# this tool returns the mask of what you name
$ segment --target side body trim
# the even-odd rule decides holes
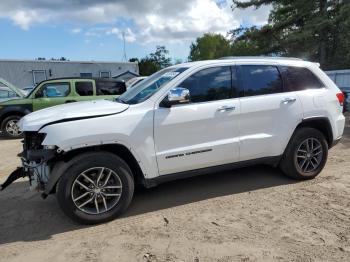
[[[163,183],[186,178],[202,175],[219,172],[240,168],[253,165],[260,164],[266,164],[274,166],[278,165],[283,155],[279,156],[267,157],[262,158],[244,161],[238,162],[222,165],[192,170],[176,173],[163,175],[150,179],[145,178],[144,183],[145,188],[151,188]]]

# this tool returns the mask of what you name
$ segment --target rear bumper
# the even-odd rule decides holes
[[[346,120],[344,115],[342,114],[336,119],[335,124],[335,128],[337,129],[333,131],[336,131],[334,132],[334,136],[335,140],[334,141],[338,140],[342,137],[345,127],[345,122]]]

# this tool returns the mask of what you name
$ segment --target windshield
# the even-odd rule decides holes
[[[179,67],[175,68],[167,68],[160,71],[152,75],[146,79],[137,84],[120,96],[116,101],[129,104],[135,104],[143,102],[149,98],[158,91],[162,87],[170,81],[189,68],[187,67]]]

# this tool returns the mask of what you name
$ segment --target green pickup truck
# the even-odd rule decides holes
[[[97,79],[87,78],[61,78],[59,79],[52,79],[44,81],[38,84],[28,96],[24,98],[9,100],[4,102],[0,102],[0,123],[2,135],[3,135],[9,138],[17,138],[21,137],[22,133],[17,127],[17,123],[21,117],[34,111],[61,104],[81,101],[101,99],[114,99],[126,91],[126,87],[124,82],[112,79],[96,78]]]

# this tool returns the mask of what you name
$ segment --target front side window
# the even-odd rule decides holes
[[[126,91],[126,87],[124,82],[118,81],[114,81],[98,80],[96,83],[96,94],[99,95],[120,95]]]
[[[219,67],[215,67],[204,69],[194,74],[189,77],[178,86],[180,87],[187,88],[190,92],[190,96],[191,102],[204,102],[217,100],[228,99],[232,97],[231,76],[231,70],[229,66],[223,66]]]
[[[312,73],[309,69],[301,67],[283,66],[282,71],[285,75],[288,81],[288,90],[291,91],[298,91],[302,90],[320,88],[324,87],[323,83]]]
[[[282,87],[282,79],[280,74],[276,66],[266,65],[240,65],[241,77],[241,85],[244,91],[244,96],[250,96],[271,94],[278,93],[282,92],[283,88]]]
[[[68,83],[47,83],[46,85],[45,83],[36,95],[36,97],[44,97],[48,98],[61,97],[65,97],[69,95],[70,91],[70,84]]]
[[[76,93],[80,96],[93,96],[93,83],[90,81],[80,81],[75,83]]]
[[[122,95],[118,99],[118,101],[129,104],[135,104],[143,102],[149,98],[163,87],[169,82],[180,75],[183,72],[189,68],[187,67],[176,67],[174,68],[167,68],[157,72],[138,84],[138,85],[128,90]]]

